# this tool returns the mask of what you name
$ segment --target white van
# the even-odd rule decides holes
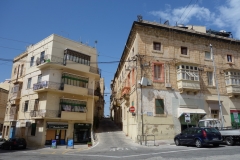
[[[204,120],[199,120],[198,125],[200,127],[210,127],[221,128],[221,121],[217,119],[202,119]]]

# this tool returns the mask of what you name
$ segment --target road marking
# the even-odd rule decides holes
[[[135,157],[145,156],[152,155],[156,155],[160,154],[173,153],[182,152],[186,152],[196,150],[204,150],[209,148],[198,148],[196,149],[181,150],[173,151],[159,152],[155,153],[141,154],[134,155],[122,156],[116,156],[100,155],[95,155],[79,154],[67,154],[70,155],[76,155],[80,156],[93,157],[100,157],[115,158],[120,158]]]
[[[129,150],[131,149],[132,150],[137,150],[137,148],[135,147],[131,147],[130,149],[128,148],[117,147],[113,147],[109,150],[112,151],[117,151],[122,150],[120,151]]]

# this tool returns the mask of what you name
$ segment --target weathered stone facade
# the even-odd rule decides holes
[[[184,110],[191,110],[191,123],[188,125],[196,126],[199,119],[204,117],[221,118],[218,102],[218,94],[216,82],[217,79],[222,110],[224,126],[232,126],[233,121],[231,113],[236,112],[240,113],[240,97],[240,61],[239,57],[240,45],[240,41],[230,38],[192,30],[191,28],[181,28],[144,21],[140,22],[134,22],[132,27],[123,53],[111,87],[112,89],[111,106],[113,118],[116,123],[122,124],[124,132],[133,139],[137,141],[138,135],[155,135],[155,139],[168,139],[173,137],[187,126],[184,120]],[[161,99],[164,103],[164,114],[156,114],[156,99]],[[161,77],[155,81],[155,66],[160,66]],[[149,80],[148,86],[140,85],[143,76]],[[136,115],[132,115],[129,111],[129,106],[134,106]],[[214,76],[213,58],[212,53],[214,54],[214,60],[216,68],[216,80]],[[156,43],[160,45],[160,49],[154,49]],[[128,88],[130,92],[125,92],[124,88]],[[212,46],[213,52],[211,52],[210,43]],[[203,32],[205,27],[202,27]],[[228,74],[230,74],[228,81]]]

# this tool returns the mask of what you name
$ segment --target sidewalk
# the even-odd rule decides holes
[[[32,150],[43,149],[59,150],[85,150],[91,148],[90,146],[89,148],[87,144],[77,144],[72,147],[66,147],[66,145],[57,145],[57,146],[56,148],[52,148],[51,145],[39,146],[27,146],[27,148]]]
[[[154,145],[154,141],[149,140],[149,141],[146,142],[146,144],[145,144],[145,140],[142,145],[146,146],[144,145],[148,146],[155,146],[170,145],[175,145],[175,143],[173,139],[170,139],[166,140],[155,140],[155,145]],[[140,144],[139,142],[138,144]]]

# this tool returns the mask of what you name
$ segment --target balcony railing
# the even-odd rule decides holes
[[[61,83],[54,82],[48,81],[43,81],[38,83],[37,83],[33,85],[33,90],[37,90],[45,88],[54,89],[59,90],[63,90],[64,86],[63,88],[64,85]]]
[[[227,87],[226,85],[227,92],[230,97],[234,96],[235,95],[240,95],[240,86],[238,85],[228,85]]]
[[[36,65],[37,66],[41,64],[48,63],[49,63],[49,62],[58,64],[63,65],[63,58],[54,56],[52,55],[46,54],[44,57],[44,58],[39,57],[41,56],[37,57],[36,61],[32,66]]]
[[[122,93],[121,96],[123,96],[125,94],[129,94],[130,90],[130,87],[125,87],[122,89]]]
[[[31,110],[30,112],[30,116],[33,117],[44,117],[55,118],[60,117],[60,113],[62,113],[58,110],[48,110],[43,109],[39,110]]]
[[[90,70],[89,71],[93,73],[101,75],[101,70],[98,68],[90,66]]]
[[[94,96],[99,96],[101,95],[97,92],[95,91],[97,90],[89,89],[88,90],[88,95],[93,95],[94,93]]]

